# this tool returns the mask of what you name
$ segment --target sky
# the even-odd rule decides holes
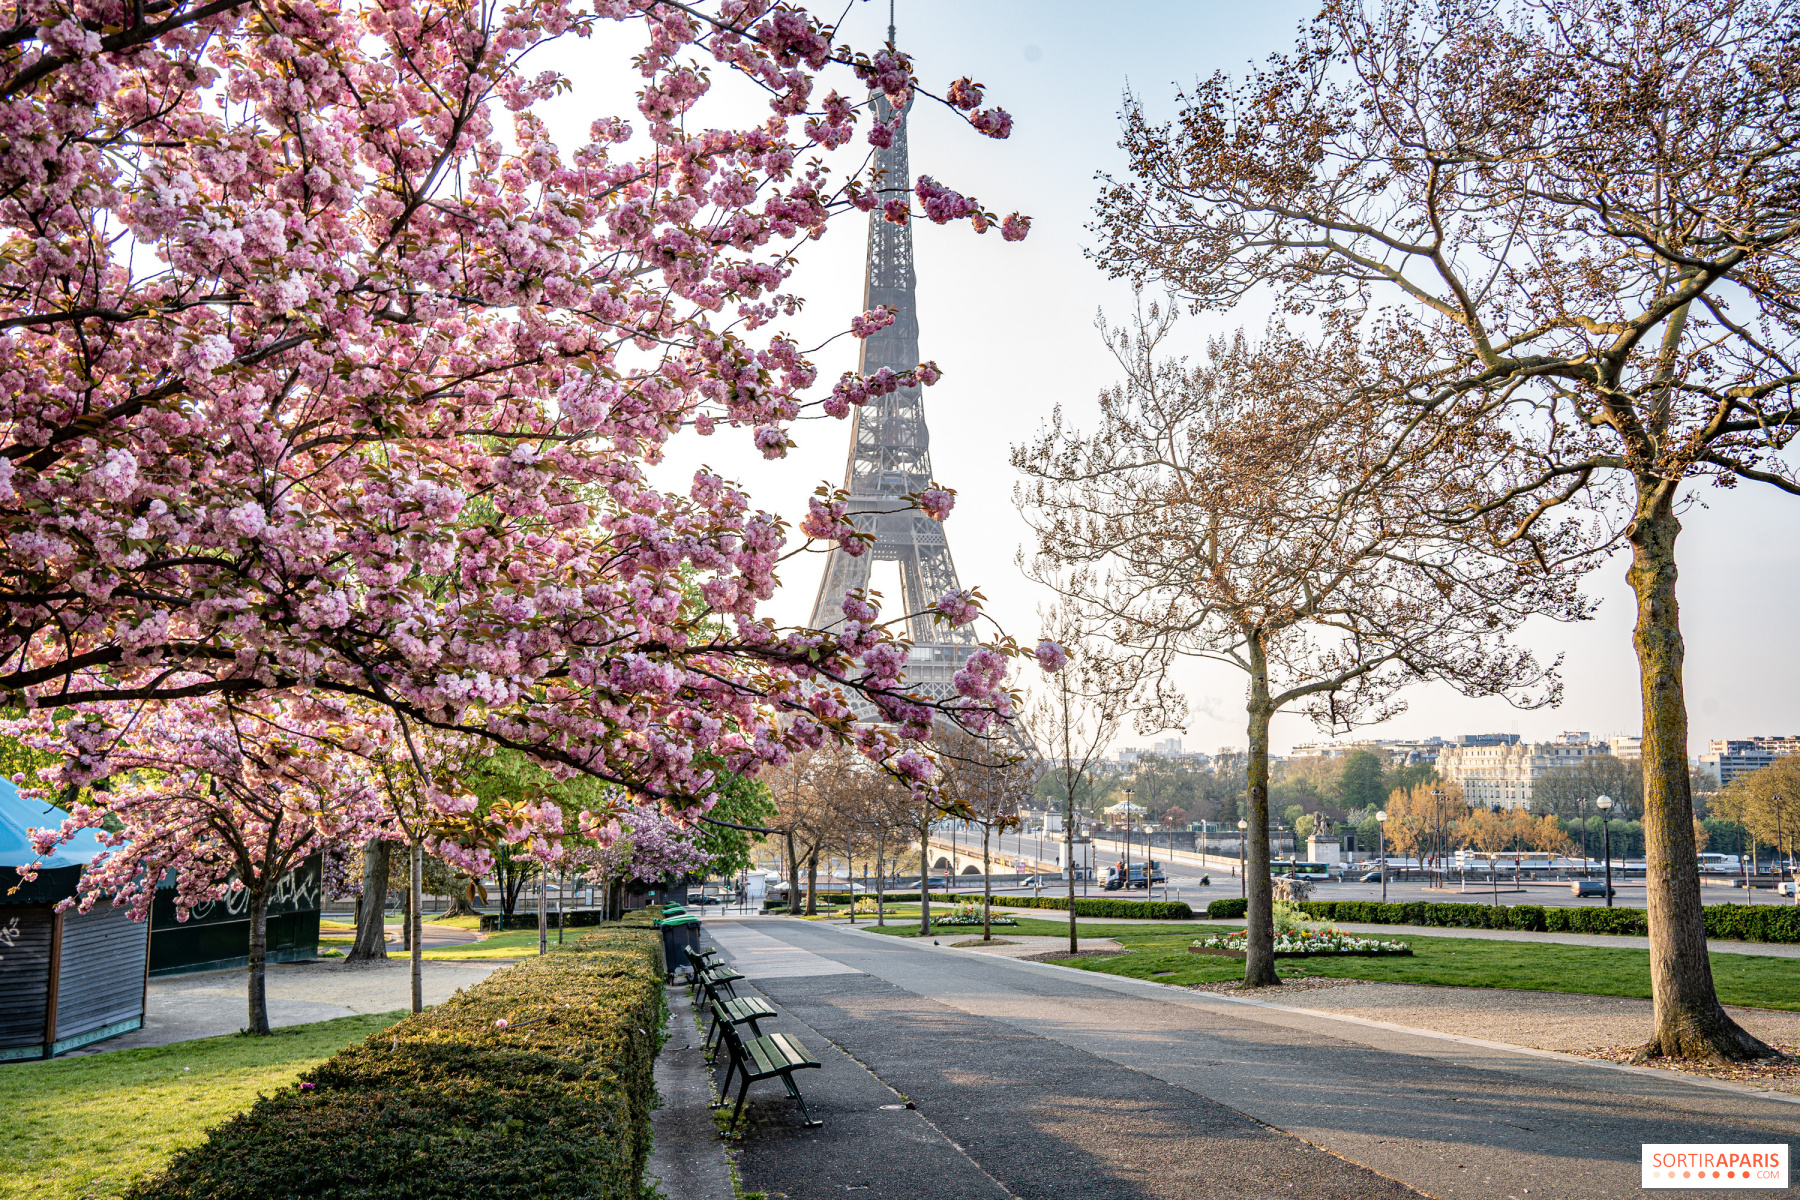
[[[1291,1],[1081,4],[1044,0],[897,0],[897,39],[934,92],[965,73],[988,85],[988,100],[1014,114],[1015,132],[1003,143],[980,137],[934,104],[916,104],[908,129],[913,173],[933,175],[1003,215],[1016,209],[1033,217],[1032,235],[1020,244],[918,221],[914,227],[922,356],[938,362],[946,378],[925,393],[935,477],[959,495],[946,529],[963,586],[979,586],[998,625],[1022,641],[1035,642],[1048,594],[1015,566],[1032,535],[1014,507],[1009,448],[1032,437],[1059,404],[1073,426],[1091,425],[1097,395],[1118,373],[1094,325],[1097,313],[1120,322],[1133,304],[1128,286],[1107,278],[1085,255],[1100,175],[1123,168],[1118,117],[1127,88],[1155,115],[1173,115],[1176,93],[1219,70],[1234,74],[1289,46],[1316,5]],[[1800,501],[1749,483],[1735,490],[1697,489],[1678,547],[1692,754],[1704,753],[1708,739],[1800,732],[1800,621]],[[1599,615],[1579,625],[1534,624],[1519,636],[1545,659],[1562,658],[1565,698],[1558,708],[1522,712],[1495,698],[1471,700],[1435,684],[1407,692],[1408,711],[1349,740],[1506,731],[1539,741],[1573,729],[1601,735],[1640,732],[1637,674],[1630,641],[1634,607],[1618,554],[1586,581]],[[758,505],[798,521],[815,486],[843,483],[849,424],[823,420],[801,423],[785,460],[764,461],[741,430],[677,440],[656,478],[677,488],[703,463],[742,483]],[[818,345],[860,310],[866,226],[858,216],[804,247],[793,287],[808,300],[793,329],[803,346]],[[549,47],[544,63],[569,75],[575,87],[551,109],[551,129],[567,148],[602,114],[633,115],[634,73],[614,69],[633,44],[625,37]],[[1208,752],[1244,744],[1243,675],[1225,667],[1196,664],[1179,677],[1191,704],[1183,745]],[[768,613],[785,624],[807,620],[824,558],[810,555],[790,560]],[[1194,353],[1210,334],[1264,324],[1268,312],[1253,305],[1184,322],[1178,344]],[[839,40],[874,49],[885,37],[887,2],[851,0]],[[1272,728],[1274,752],[1323,738],[1302,716],[1279,715]],[[843,337],[815,355],[824,388],[854,362],[855,344]],[[1171,735],[1125,732],[1117,746],[1143,746]],[[878,572],[874,585],[898,601],[898,579]],[[746,94],[740,119],[757,118]]]

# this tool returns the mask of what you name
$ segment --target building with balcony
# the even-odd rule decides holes
[[[1440,778],[1460,785],[1469,804],[1510,809],[1531,804],[1534,782],[1548,772],[1578,764],[1583,758],[1609,753],[1609,745],[1582,734],[1567,734],[1553,742],[1523,743],[1514,735],[1498,735],[1512,740],[1503,742],[1447,744],[1437,756],[1436,767]]]

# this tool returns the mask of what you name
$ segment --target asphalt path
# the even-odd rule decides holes
[[[1385,1196],[1597,1198],[1638,1194],[1641,1143],[1793,1142],[1800,1131],[1800,1106],[1751,1091],[1654,1071],[1609,1068],[1567,1056],[1370,1023],[844,929],[778,918],[709,922],[708,932],[779,1007],[814,1052],[835,1057],[841,1087],[864,1087],[822,1130],[803,1130],[781,1091],[765,1083],[751,1110],[759,1124],[740,1161],[745,1189],[785,1193],[797,1199],[858,1191],[921,1200],[979,1194],[967,1180],[945,1191],[931,1172],[954,1162],[976,1168],[1002,1194],[1029,1200],[1211,1196]],[[873,1101],[886,1092],[906,1097],[928,1129],[908,1127],[918,1169],[885,1152],[880,1138],[855,1149],[891,1112]],[[856,1178],[809,1164],[857,1163]]]

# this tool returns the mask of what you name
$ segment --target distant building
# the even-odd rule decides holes
[[[1302,743],[1293,747],[1290,757],[1295,759],[1314,758],[1341,758],[1360,750],[1367,750],[1382,756],[1387,765],[1402,765],[1424,762],[1434,762],[1447,740],[1438,736],[1426,739],[1390,739],[1347,742]]]
[[[1442,748],[1435,763],[1441,779],[1459,784],[1470,804],[1490,807],[1497,804],[1510,810],[1531,803],[1535,781],[1545,773],[1574,765],[1585,758],[1608,753],[1609,747],[1584,735],[1564,735],[1581,739],[1538,743],[1521,743],[1515,735],[1472,735],[1479,738],[1509,739],[1505,741],[1462,742]]]
[[[1182,738],[1175,737],[1154,743],[1151,752],[1158,755],[1172,757],[1182,755]]]
[[[1614,735],[1607,739],[1611,752],[1616,758],[1631,761],[1642,760],[1642,736]]]
[[[1520,741],[1520,735],[1516,733],[1458,734],[1445,740],[1447,744],[1462,747],[1485,747],[1517,745]]]
[[[1729,785],[1734,779],[1769,766],[1778,758],[1800,753],[1800,736],[1783,737],[1756,737],[1745,739],[1715,739],[1710,742],[1710,753],[1700,756],[1700,764],[1713,770],[1722,786]]]

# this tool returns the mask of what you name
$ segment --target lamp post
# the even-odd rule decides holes
[[[1385,825],[1388,819],[1388,813],[1384,810],[1377,810],[1376,819],[1378,823],[1378,834],[1380,865],[1380,874],[1382,903],[1387,903],[1387,888],[1385,854]]]
[[[1586,840],[1585,811],[1586,798],[1582,797],[1578,799],[1578,819],[1580,823],[1581,845],[1581,851],[1583,863],[1582,875],[1585,879],[1589,873]]]
[[[1124,877],[1121,881],[1121,890],[1129,894],[1129,876],[1133,814],[1133,788],[1124,788],[1123,793],[1125,797],[1124,827],[1125,841],[1124,864]]]
[[[1613,897],[1610,851],[1610,823],[1608,815],[1614,803],[1610,797],[1602,795],[1595,799],[1596,806],[1602,815],[1605,862],[1605,902],[1607,907],[1612,907]]]
[[[1443,865],[1441,856],[1442,846],[1438,844],[1441,840],[1441,829],[1443,818],[1443,798],[1445,793],[1442,788],[1434,787],[1431,794],[1434,802],[1432,840],[1434,856],[1440,869],[1437,878],[1437,885],[1440,889],[1445,885],[1441,871]]]
[[[1239,867],[1240,885],[1240,896],[1247,896],[1247,883],[1245,877],[1245,842],[1247,826],[1247,821],[1240,819],[1237,824],[1240,834],[1240,863]]]

